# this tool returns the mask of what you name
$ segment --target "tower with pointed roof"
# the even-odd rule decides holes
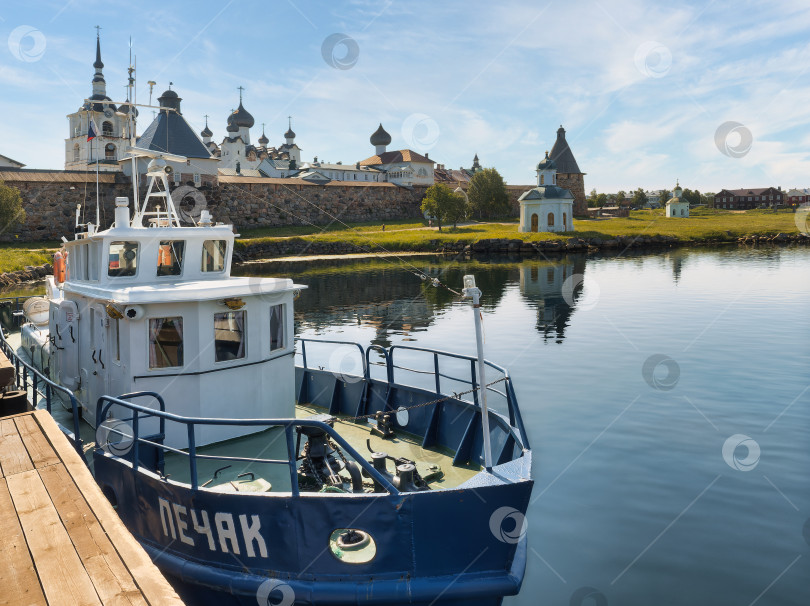
[[[129,112],[138,115],[134,106],[124,104],[120,107],[116,106],[107,94],[106,83],[103,73],[104,64],[101,57],[100,32],[97,31],[95,60],[92,65],[94,69],[94,73],[91,84],[91,94],[81,105],[77,111],[68,115],[69,127],[69,135],[65,140],[65,170],[96,170],[96,163],[100,172],[120,171],[118,160],[124,157],[129,137]],[[91,119],[98,135],[88,143],[87,138]]]
[[[583,216],[587,214],[587,205],[584,182],[585,173],[581,171],[566,139],[566,132],[561,124],[557,132],[557,138],[550,152],[550,158],[557,166],[557,184],[562,188],[567,189],[573,194],[574,200],[573,213],[577,216]]]
[[[173,169],[172,178],[173,185],[188,184],[199,185],[203,180],[202,175],[212,176],[204,181],[212,181],[217,172],[217,159],[212,157],[209,147],[200,138],[183,116],[181,108],[182,99],[176,91],[169,88],[157,99],[160,108],[154,119],[137,140],[137,146],[144,149],[185,157],[185,162],[166,160]],[[138,158],[138,173],[144,176],[149,158]],[[125,175],[131,176],[131,161],[121,162]]]

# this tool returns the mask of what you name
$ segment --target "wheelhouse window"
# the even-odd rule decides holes
[[[215,362],[221,362],[244,358],[246,349],[245,316],[245,311],[231,311],[214,314],[214,320]]]
[[[177,241],[160,241],[158,250],[157,273],[158,276],[179,276],[182,272],[182,266],[184,254],[185,241],[181,240]]]
[[[273,351],[285,348],[284,331],[284,304],[270,306],[270,350]]]
[[[153,318],[149,320],[149,369],[183,367],[183,323],[181,317],[171,317],[167,318]]]
[[[137,270],[138,248],[139,246],[137,242],[114,241],[110,243],[108,259],[108,276],[115,277],[134,276]]]
[[[225,257],[227,245],[227,241],[223,240],[206,240],[203,245],[202,264],[201,268],[203,272],[220,272],[224,270],[225,264]]]

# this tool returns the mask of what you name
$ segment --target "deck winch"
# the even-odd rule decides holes
[[[295,428],[298,433],[298,439],[296,449],[302,462],[298,470],[298,478],[299,488],[304,491],[323,491],[336,490],[359,493],[364,491],[360,467],[356,462],[347,460],[338,445],[333,442],[324,430],[319,427],[307,426],[299,426]],[[324,422],[332,428],[335,419],[327,415],[317,415],[312,419]],[[301,436],[306,437],[306,442],[301,449]],[[349,474],[348,478],[341,474],[342,470]]]

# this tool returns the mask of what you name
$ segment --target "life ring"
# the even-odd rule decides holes
[[[53,262],[53,268],[54,278],[56,283],[60,284],[64,282],[66,278],[66,266],[65,257],[61,251],[57,251],[54,255]]]

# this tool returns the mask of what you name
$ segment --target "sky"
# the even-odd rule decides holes
[[[199,133],[207,113],[215,142],[224,138],[227,115],[239,103],[239,85],[244,87],[244,107],[254,116],[253,141],[265,130],[271,145],[281,145],[290,115],[303,160],[352,163],[374,155],[368,138],[381,122],[393,139],[390,149],[413,149],[450,168],[469,167],[476,152],[483,166],[496,168],[510,185],[535,183],[534,167],[554,143],[560,124],[583,173],[587,190],[672,189],[675,183],[704,192],[746,187],[810,187],[810,3],[806,0],[703,0],[697,1],[607,0],[464,2],[357,0],[343,2],[222,0],[110,2],[87,0],[0,2],[0,59],[0,152],[33,168],[63,168],[67,118],[91,94],[96,26],[101,26],[102,56],[108,96],[123,100],[130,45],[137,59],[138,103],[149,103],[148,80],[156,81],[153,101],[171,83],[182,98],[183,115]],[[138,131],[146,130],[152,111],[143,108]]]

